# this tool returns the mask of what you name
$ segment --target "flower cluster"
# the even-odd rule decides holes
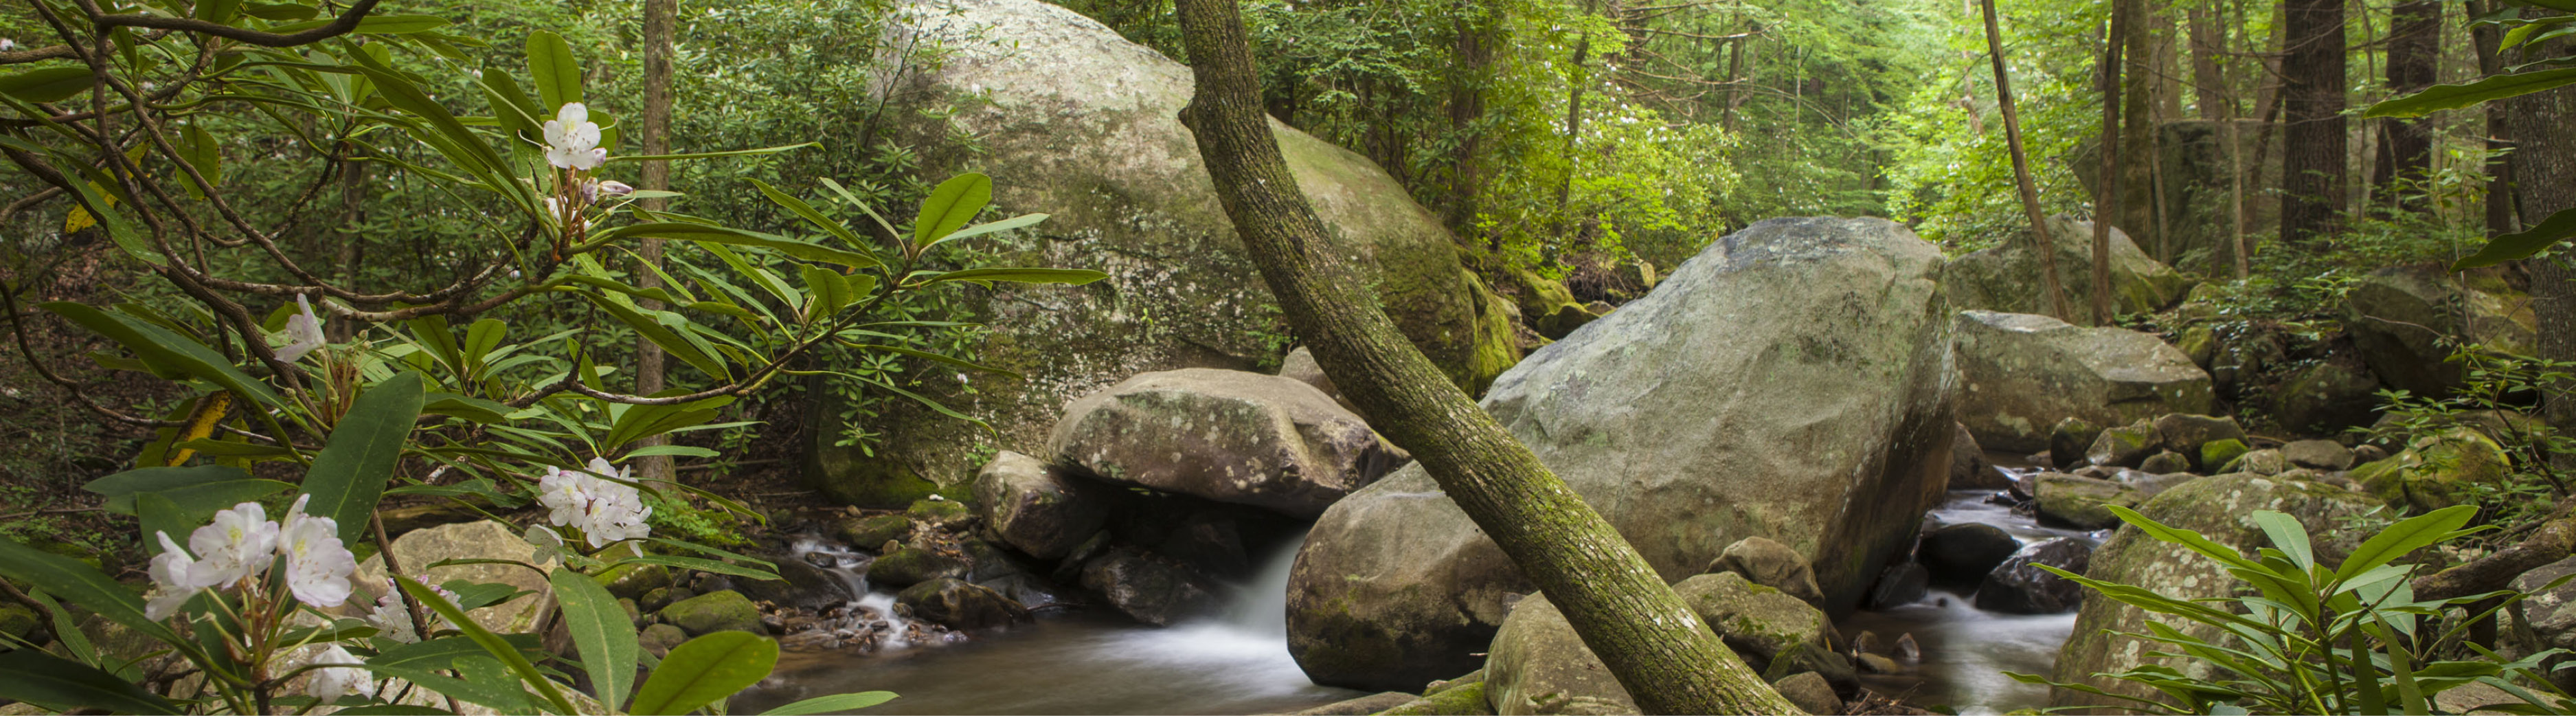
[[[264,509],[257,502],[244,502],[215,514],[211,523],[192,531],[185,551],[165,532],[155,532],[163,550],[151,560],[149,572],[156,588],[147,605],[147,615],[156,620],[166,618],[198,591],[239,585],[260,577],[282,557],[284,583],[296,600],[311,606],[336,607],[345,602],[352,593],[349,577],[357,567],[354,555],[343,545],[336,520],[302,512],[311,495],[300,496],[280,521],[267,520]]]
[[[619,541],[646,537],[650,532],[645,520],[652,510],[643,504],[638,490],[628,483],[630,472],[613,466],[603,458],[593,458],[586,470],[568,470],[550,467],[539,483],[539,502],[549,509],[549,524],[580,529],[592,548],[597,549]]]
[[[375,681],[370,672],[360,667],[364,662],[339,644],[334,644],[318,648],[318,652],[309,658],[308,664],[331,664],[348,666],[332,666],[316,669],[310,673],[306,688],[307,694],[325,703],[331,702],[342,696],[368,693],[375,689]]]

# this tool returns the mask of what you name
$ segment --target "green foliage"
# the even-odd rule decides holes
[[[2105,676],[2152,688],[2162,699],[2127,697],[2087,684],[2053,682],[2035,675],[2010,673],[2013,678],[2115,699],[2128,708],[2150,713],[2363,714],[2430,713],[2431,698],[2443,691],[2475,683],[2506,690],[2534,712],[2557,712],[2568,697],[2549,683],[2543,663],[2561,653],[2558,649],[2510,660],[2461,640],[2470,623],[2493,616],[2502,606],[2476,607],[2487,600],[2516,601],[2521,595],[2503,591],[2441,600],[2416,600],[2409,582],[2418,565],[2396,562],[2417,550],[2466,536],[2476,509],[2460,505],[2403,520],[2375,533],[2338,564],[2321,561],[2303,525],[2284,512],[2258,511],[2249,516],[2272,543],[2250,557],[2195,532],[2169,527],[2122,507],[2111,508],[2125,523],[2163,542],[2184,547],[2220,564],[2248,589],[2238,596],[2203,600],[2174,600],[2147,586],[2105,582],[2051,567],[2042,567],[2121,603],[2173,619],[2148,621],[2147,632],[2121,634],[2161,645],[2147,656],[2190,661],[2206,673],[2153,662]],[[2476,652],[2472,658],[2444,659],[2440,652],[2457,648]]]
[[[2370,439],[2403,446],[2411,439],[2454,428],[2468,428],[2493,439],[2512,462],[2502,482],[2463,484],[2470,502],[2479,508],[2481,521],[2514,532],[2545,519],[2570,489],[2569,477],[2558,468],[2559,458],[2576,454],[2576,436],[2563,435],[2518,411],[2548,393],[2576,389],[2576,364],[2514,355],[2474,343],[2460,345],[2449,361],[2462,365],[2463,385],[2449,396],[2418,396],[2403,390],[2382,390],[2383,413],[2391,418],[2369,428],[2354,428]]]

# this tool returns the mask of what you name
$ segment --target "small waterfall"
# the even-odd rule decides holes
[[[804,560],[839,578],[857,598],[834,610],[826,610],[827,623],[824,627],[843,639],[861,640],[872,648],[896,649],[910,645],[923,636],[921,630],[896,611],[896,594],[871,590],[865,574],[874,557],[816,536],[807,535],[797,538],[791,545],[789,558]]]

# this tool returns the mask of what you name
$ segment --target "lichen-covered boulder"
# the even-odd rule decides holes
[[[2148,457],[2138,465],[2139,471],[2151,474],[2166,474],[2185,473],[2193,469],[2192,460],[2181,453],[2165,450]]]
[[[1958,258],[1943,280],[1944,291],[1956,308],[2035,314],[2049,311],[2038,255],[2032,250],[2026,227],[1996,246]],[[2195,281],[2146,255],[2125,232],[2114,227],[2110,235],[2112,307],[2119,314],[2140,314],[2157,312],[2185,298]],[[2056,262],[2068,305],[2081,310],[2092,303],[2092,223],[2057,214],[2046,221],[2057,253]]]
[[[1310,385],[1291,378],[1238,371],[1196,368],[1141,374],[1071,403],[1057,422],[1047,450],[1059,464],[1103,480],[1263,508],[1294,517],[1311,518],[1347,494],[1378,479],[1407,458],[1359,418]]]
[[[2096,442],[2103,431],[2104,427],[2079,417],[2069,416],[2059,420],[2049,429],[2047,445],[2050,466],[2060,470],[2071,469],[2082,466],[2087,459],[2090,446]]]
[[[2213,468],[2224,467],[2250,451],[2249,447],[2242,440],[2228,439],[2214,441],[2203,445],[2197,453],[2199,464]]]
[[[967,576],[968,565],[960,555],[920,547],[906,546],[881,555],[870,563],[865,576],[869,583],[884,588],[902,588],[926,581]]]
[[[2082,328],[2042,315],[1966,311],[1959,314],[1955,329],[1959,368],[1965,384],[1959,413],[1983,446],[2029,452],[2049,449],[2050,426],[2070,415],[2097,425],[2125,425],[2170,413],[2206,413],[2214,401],[2209,376],[2180,351],[2155,336],[2114,327]]]
[[[1806,557],[1776,541],[1759,536],[1746,538],[1728,546],[1717,560],[1711,563],[1705,572],[1733,572],[1754,583],[1773,588],[1813,605],[1821,605],[1823,596]]]
[[[903,540],[912,533],[914,526],[910,518],[900,514],[884,514],[846,520],[836,526],[833,535],[854,548],[868,550],[878,550],[885,542]]]
[[[2474,484],[2500,484],[2510,472],[2509,458],[2497,443],[2477,430],[2461,427],[2420,436],[2396,455],[2353,469],[2349,477],[2373,495],[2395,507],[2407,507],[2427,511],[2459,504],[2470,496]]]
[[[2345,470],[2353,466],[2353,452],[2339,443],[2328,440],[2307,440],[2288,443],[2279,449],[2285,458],[2296,467],[2327,471]]]
[[[2456,278],[2439,265],[2393,266],[2364,277],[2347,293],[2343,309],[2346,329],[2369,369],[2392,387],[2423,396],[2446,395],[2463,382],[2463,364],[2447,361],[2456,349],[2448,341],[2464,339],[2501,351],[2528,355],[2536,343],[2536,319],[2530,297],[2481,272]]]
[[[2136,487],[2118,482],[2061,474],[2044,473],[2033,477],[2033,490],[2037,503],[2036,512],[2043,522],[2057,523],[2088,530],[2102,529],[2120,524],[2119,518],[2107,508],[2114,506],[2133,508],[2148,498]]]
[[[2287,459],[2278,449],[2263,449],[2246,452],[2213,471],[2220,474],[2237,473],[2248,473],[2266,475],[2278,474],[2293,468]]]
[[[1108,488],[1064,474],[1039,459],[1016,452],[1002,451],[978,473],[975,484],[976,510],[990,528],[1010,546],[1039,559],[1059,559],[1106,523],[1114,495],[1106,494]]]
[[[1069,9],[1033,0],[967,0],[925,4],[922,40],[946,52],[932,67],[881,68],[899,143],[919,151],[923,174],[935,179],[970,170],[992,176],[994,215],[1051,214],[1042,224],[1004,236],[977,239],[999,265],[1087,268],[1111,274],[1105,281],[1079,287],[1009,284],[962,294],[973,316],[993,329],[976,351],[980,362],[1020,373],[1026,380],[978,380],[970,397],[943,378],[926,381],[945,403],[995,426],[999,439],[984,436],[983,428],[898,402],[896,418],[872,457],[838,442],[837,430],[815,430],[808,480],[829,496],[872,506],[892,506],[972,479],[978,443],[1039,455],[1049,422],[1066,402],[1138,373],[1197,366],[1250,369],[1277,356],[1266,336],[1282,331],[1276,300],[1248,258],[1218,199],[1193,135],[1177,118],[1194,91],[1189,69]],[[1326,247],[1352,265],[1359,280],[1408,338],[1459,385],[1469,385],[1477,315],[1452,235],[1395,180],[1366,158],[1274,121],[1272,128],[1288,167],[1327,229]],[[818,405],[818,415],[836,415],[840,405]]]
[[[741,631],[766,635],[766,629],[761,622],[760,613],[750,600],[740,593],[728,590],[707,593],[673,603],[659,611],[660,620],[676,626],[694,636],[720,631]]]
[[[1945,333],[1949,315],[1933,291],[1941,259],[1936,249],[1898,225],[1878,219],[1774,219],[1721,239],[1674,271],[1653,292],[1532,355],[1497,380],[1483,401],[1484,407],[1626,537],[1666,580],[1695,574],[1737,540],[1759,535],[1788,546],[1808,559],[1830,610],[1850,610],[1891,556],[1910,544],[1924,511],[1943,500],[1954,426]],[[1505,614],[1505,596],[1536,589],[1418,466],[1409,466],[1335,504],[1315,526],[1297,561],[1288,596],[1291,653],[1317,683],[1399,690],[1471,669]]]
[[[2370,512],[2378,503],[2368,496],[2326,484],[2253,475],[2222,475],[2201,478],[2164,492],[2137,509],[2145,516],[2172,527],[2191,530],[2251,556],[2257,547],[2269,545],[2251,514],[2261,510],[2281,511],[2298,519],[2312,535],[2321,562],[2335,563],[2369,535],[2362,531],[2338,529],[2342,519]],[[2124,526],[2091,553],[2085,574],[2092,579],[2149,587],[2171,598],[2192,599],[2232,595],[2238,582],[2218,563],[2180,546],[2162,542],[2134,527]],[[2156,693],[2132,683],[2092,676],[2136,667],[2161,645],[2107,632],[2145,632],[2149,614],[2112,599],[2085,599],[2070,637],[2061,649],[2051,677],[2059,681],[2080,682],[2122,694],[2143,697]],[[2063,689],[2052,692],[2051,706],[2119,705],[2108,699]],[[2208,665],[2194,660],[2170,660],[2169,666],[2208,676]],[[2185,629],[2204,639],[2219,638],[2214,632],[2194,626]]]
[[[2221,440],[2245,440],[2246,433],[2233,417],[2173,413],[2156,418],[2153,423],[2162,448],[2186,457],[2198,455],[2205,444]]]
[[[423,569],[427,565],[444,561],[472,559],[526,561],[536,549],[521,536],[524,531],[502,522],[485,520],[410,531],[395,538],[393,551],[406,576],[434,586],[453,580],[504,584],[533,594],[469,612],[479,625],[497,632],[527,631],[533,624],[537,607],[549,599],[553,590],[547,578],[523,567],[502,563],[457,564]],[[381,554],[363,561],[350,579],[357,590],[350,605],[371,604],[391,586]]]

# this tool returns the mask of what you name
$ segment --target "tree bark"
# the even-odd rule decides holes
[[[2523,216],[2533,222],[2576,205],[2576,87],[2564,87],[2505,100],[2509,128],[2517,139],[2514,157],[2514,188]],[[2531,297],[2538,335],[2537,358],[2576,362],[2576,267],[2570,267],[2571,257],[2564,254],[2529,260]],[[2543,415],[2562,435],[2576,430],[2576,386],[2562,380],[2544,390]],[[2525,50],[2524,61],[2567,55],[2576,43],[2562,40]],[[2561,456],[2562,467],[2576,460],[2576,456]]]
[[[639,141],[641,152],[648,155],[670,154],[668,138],[671,118],[674,40],[677,0],[646,0],[644,4],[643,43],[645,99]],[[665,354],[658,345],[638,337],[636,387],[638,395],[652,395],[664,389],[666,376]],[[638,271],[637,286],[648,289],[662,285],[656,270],[660,264],[664,245],[661,239],[644,238],[638,251],[644,270]],[[667,161],[647,161],[641,169],[640,188],[648,190],[668,190],[670,185]],[[639,478],[669,480],[676,476],[671,456],[650,456],[640,459]],[[644,210],[665,210],[666,200],[650,197],[639,202]],[[669,436],[654,436],[637,443],[646,446],[667,444]],[[639,304],[648,308],[659,308],[657,301],[639,298]]]
[[[1998,13],[1992,0],[1979,0],[2001,117],[2015,174],[2019,198],[2032,228],[2033,252],[2040,257],[2042,284],[2054,317],[2064,319],[2073,317],[2062,287],[2054,248],[2029,168],[2020,128],[2015,100],[2000,39]]]
[[[2483,106],[2488,156],[2483,168],[2486,184],[2482,199],[2487,231],[2490,235],[2519,231],[2512,188],[2512,158],[2508,151],[2512,144],[2505,103],[2489,102]],[[2500,49],[2502,30],[2494,25],[2480,24],[2470,27],[2472,45],[2477,57],[2481,76],[2490,76],[2502,72]],[[2483,17],[2495,11],[2495,0],[2466,0],[2463,4],[2464,15],[2472,18]]]
[[[2122,166],[2121,195],[2112,225],[2126,232],[2139,247],[2162,261],[2170,260],[2163,250],[2165,241],[2158,232],[2154,217],[2153,154],[2156,144],[2154,127],[2159,79],[2154,71],[2158,63],[2156,38],[2162,22],[2156,6],[2145,0],[2116,0],[2128,4],[2122,51],[2120,131]]]
[[[1177,0],[1180,26],[1196,80],[1196,95],[1181,115],[1196,137],[1222,203],[1298,338],[1311,347],[1324,371],[1397,444],[1411,450],[1434,480],[1550,598],[1641,708],[1651,713],[1798,713],[1717,638],[1616,531],[1422,355],[1378,308],[1373,292],[1327,244],[1326,231],[1289,172],[1260,108],[1258,77],[1235,0]]]
[[[1483,188],[1482,161],[1482,129],[1477,125],[1484,119],[1487,85],[1492,77],[1493,48],[1502,24],[1481,14],[1499,12],[1496,8],[1480,9],[1463,2],[1454,10],[1453,27],[1455,35],[1449,79],[1449,115],[1452,131],[1461,137],[1452,159],[1448,201],[1444,207],[1444,223],[1463,241],[1469,241],[1480,208],[1479,199]],[[1499,249],[1499,236],[1489,237],[1488,250]]]
[[[2347,154],[2345,22],[2343,0],[2284,0],[2286,39],[2282,99],[2284,119],[2281,212],[2282,237],[2285,242],[2305,242],[2336,233],[2339,209],[2345,201]]]
[[[2214,122],[2223,119],[2226,113],[2221,105],[2233,99],[2218,63],[2224,54],[2225,39],[2210,6],[2214,0],[2193,3],[2185,9],[2189,39],[2196,114],[2200,119]]]
[[[2121,126],[2123,77],[2126,69],[2123,50],[2128,43],[2129,25],[2135,21],[2130,15],[2137,0],[2114,0],[2114,10],[2101,57],[2099,82],[2103,104],[2100,134],[2100,175],[2092,235],[2091,325],[2102,326],[2111,324],[2108,259],[2110,234],[2114,224],[2122,218],[2122,174],[2119,160],[2123,141]]]
[[[2386,79],[2391,90],[2401,96],[2429,88],[2435,81],[2440,48],[2442,4],[2437,0],[2410,0],[2396,4],[2392,10],[2391,31],[2387,44]],[[2429,119],[2380,119],[2382,136],[2380,156],[2372,178],[2380,204],[2408,212],[2421,212],[2427,207],[2427,197],[2420,188],[2408,189],[2409,184],[2423,181],[2431,175],[2432,130]]]

